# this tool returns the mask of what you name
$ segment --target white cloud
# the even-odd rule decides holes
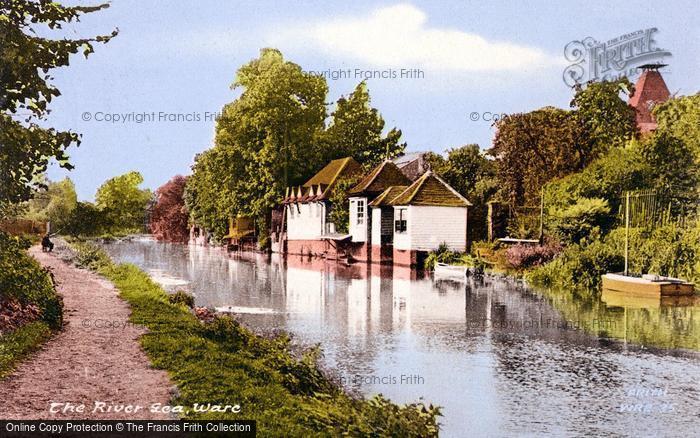
[[[318,22],[298,24],[269,36],[268,40],[276,46],[303,49],[321,50],[327,55],[336,58],[348,58],[378,67],[414,67],[436,70],[475,72],[489,72],[538,69],[562,64],[561,57],[552,56],[538,48],[502,41],[491,41],[479,35],[454,29],[432,27],[427,24],[428,17],[421,9],[409,4],[398,4],[377,9],[368,15],[360,17],[346,17]]]

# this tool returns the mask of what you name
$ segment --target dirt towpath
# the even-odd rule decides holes
[[[111,283],[92,272],[74,267],[34,247],[29,251],[41,264],[51,269],[57,282],[58,292],[63,296],[65,327],[36,353],[22,363],[13,374],[0,382],[0,419],[170,419],[169,415],[161,412],[151,412],[151,406],[156,403],[167,405],[170,399],[171,384],[166,371],[154,370],[137,340],[146,330],[128,323],[130,309],[126,302],[118,297],[118,292]],[[71,411],[50,413],[51,403],[69,403],[73,406],[84,405],[84,412]],[[124,405],[141,406],[136,412],[108,412],[110,405],[113,411]]]

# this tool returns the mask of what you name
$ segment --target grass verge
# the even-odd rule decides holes
[[[200,322],[185,305],[170,303],[167,294],[143,272],[133,265],[113,263],[105,253],[86,243],[73,244],[82,266],[88,266],[113,282],[132,309],[132,322],[146,326],[150,332],[141,338],[142,345],[154,366],[167,371],[180,390],[172,404],[191,408],[194,404],[241,405],[241,414],[186,411],[182,416],[188,419],[255,419],[261,436],[407,436],[437,436],[440,408],[420,403],[397,405],[379,395],[368,400],[353,398],[322,373],[317,363],[320,353],[317,349],[306,351],[299,357],[291,352],[290,340],[286,335],[271,339],[259,337],[229,317],[220,316],[207,323]]]
[[[4,378],[12,372],[16,364],[31,353],[39,349],[40,345],[49,339],[52,333],[48,324],[42,321],[37,321],[27,324],[1,337],[0,338],[0,380]]]

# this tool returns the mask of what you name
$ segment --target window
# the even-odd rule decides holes
[[[357,224],[363,224],[364,222],[365,210],[365,201],[363,200],[358,200],[357,203]]]
[[[395,221],[395,232],[398,233],[405,233],[407,230],[406,209],[399,209],[398,212],[398,217]]]

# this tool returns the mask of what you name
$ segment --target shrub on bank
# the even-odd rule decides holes
[[[2,379],[11,373],[14,368],[15,364],[32,352],[37,350],[41,344],[49,339],[51,335],[51,331],[48,325],[42,321],[35,321],[22,326],[10,333],[0,337],[0,379]]]
[[[15,365],[50,337],[52,329],[59,329],[62,324],[62,300],[56,293],[49,272],[25,252],[32,242],[22,238],[12,237],[0,231],[0,305],[6,306],[1,316],[10,318],[4,324],[0,324],[0,379],[10,373]]]
[[[508,247],[505,251],[505,255],[509,265],[514,269],[520,271],[529,268],[543,265],[553,259],[556,255],[560,253],[562,249],[558,243],[553,241],[548,241],[541,245],[532,245],[518,244]]]
[[[189,308],[193,308],[195,302],[193,296],[181,290],[177,290],[174,294],[168,296],[170,304],[182,304]]]
[[[12,237],[0,231],[0,299],[15,300],[24,305],[36,305],[40,310],[40,318],[52,328],[57,329],[62,325],[62,301],[55,291],[49,272],[45,269],[33,258],[26,253],[31,243],[20,238]]]
[[[146,326],[150,331],[140,339],[154,367],[167,370],[179,389],[179,394],[171,403],[188,407],[196,403],[227,405],[241,404],[242,414],[211,412],[186,412],[183,417],[189,419],[256,419],[260,435],[306,436],[317,435],[340,436],[437,436],[439,408],[422,404],[397,405],[379,396],[368,400],[352,398],[322,372],[317,363],[320,352],[316,349],[308,350],[299,357],[291,352],[289,337],[283,336],[269,339],[258,336],[229,317],[216,317],[209,323],[203,323],[182,305],[170,303],[166,292],[135,266],[126,264],[116,265],[110,262],[100,264],[98,271],[113,282],[132,309],[131,321]],[[107,255],[96,256],[94,247],[89,258],[103,261]]]
[[[598,289],[602,275],[608,272],[620,272],[624,267],[624,257],[609,245],[599,240],[584,246],[578,245],[572,245],[568,247],[557,257],[549,263],[538,267],[526,274],[526,279],[535,285],[547,287],[557,287],[575,289]]]
[[[700,285],[700,224],[692,228],[683,229],[672,226],[661,227],[651,230],[631,229],[629,241],[629,272],[636,274],[650,273],[683,278]],[[564,250],[562,254],[546,265],[537,268],[527,274],[527,279],[534,284],[547,287],[582,288],[599,289],[602,274],[610,272],[621,272],[624,268],[624,251],[625,231],[623,227],[612,231],[604,238],[588,244],[571,245]]]

